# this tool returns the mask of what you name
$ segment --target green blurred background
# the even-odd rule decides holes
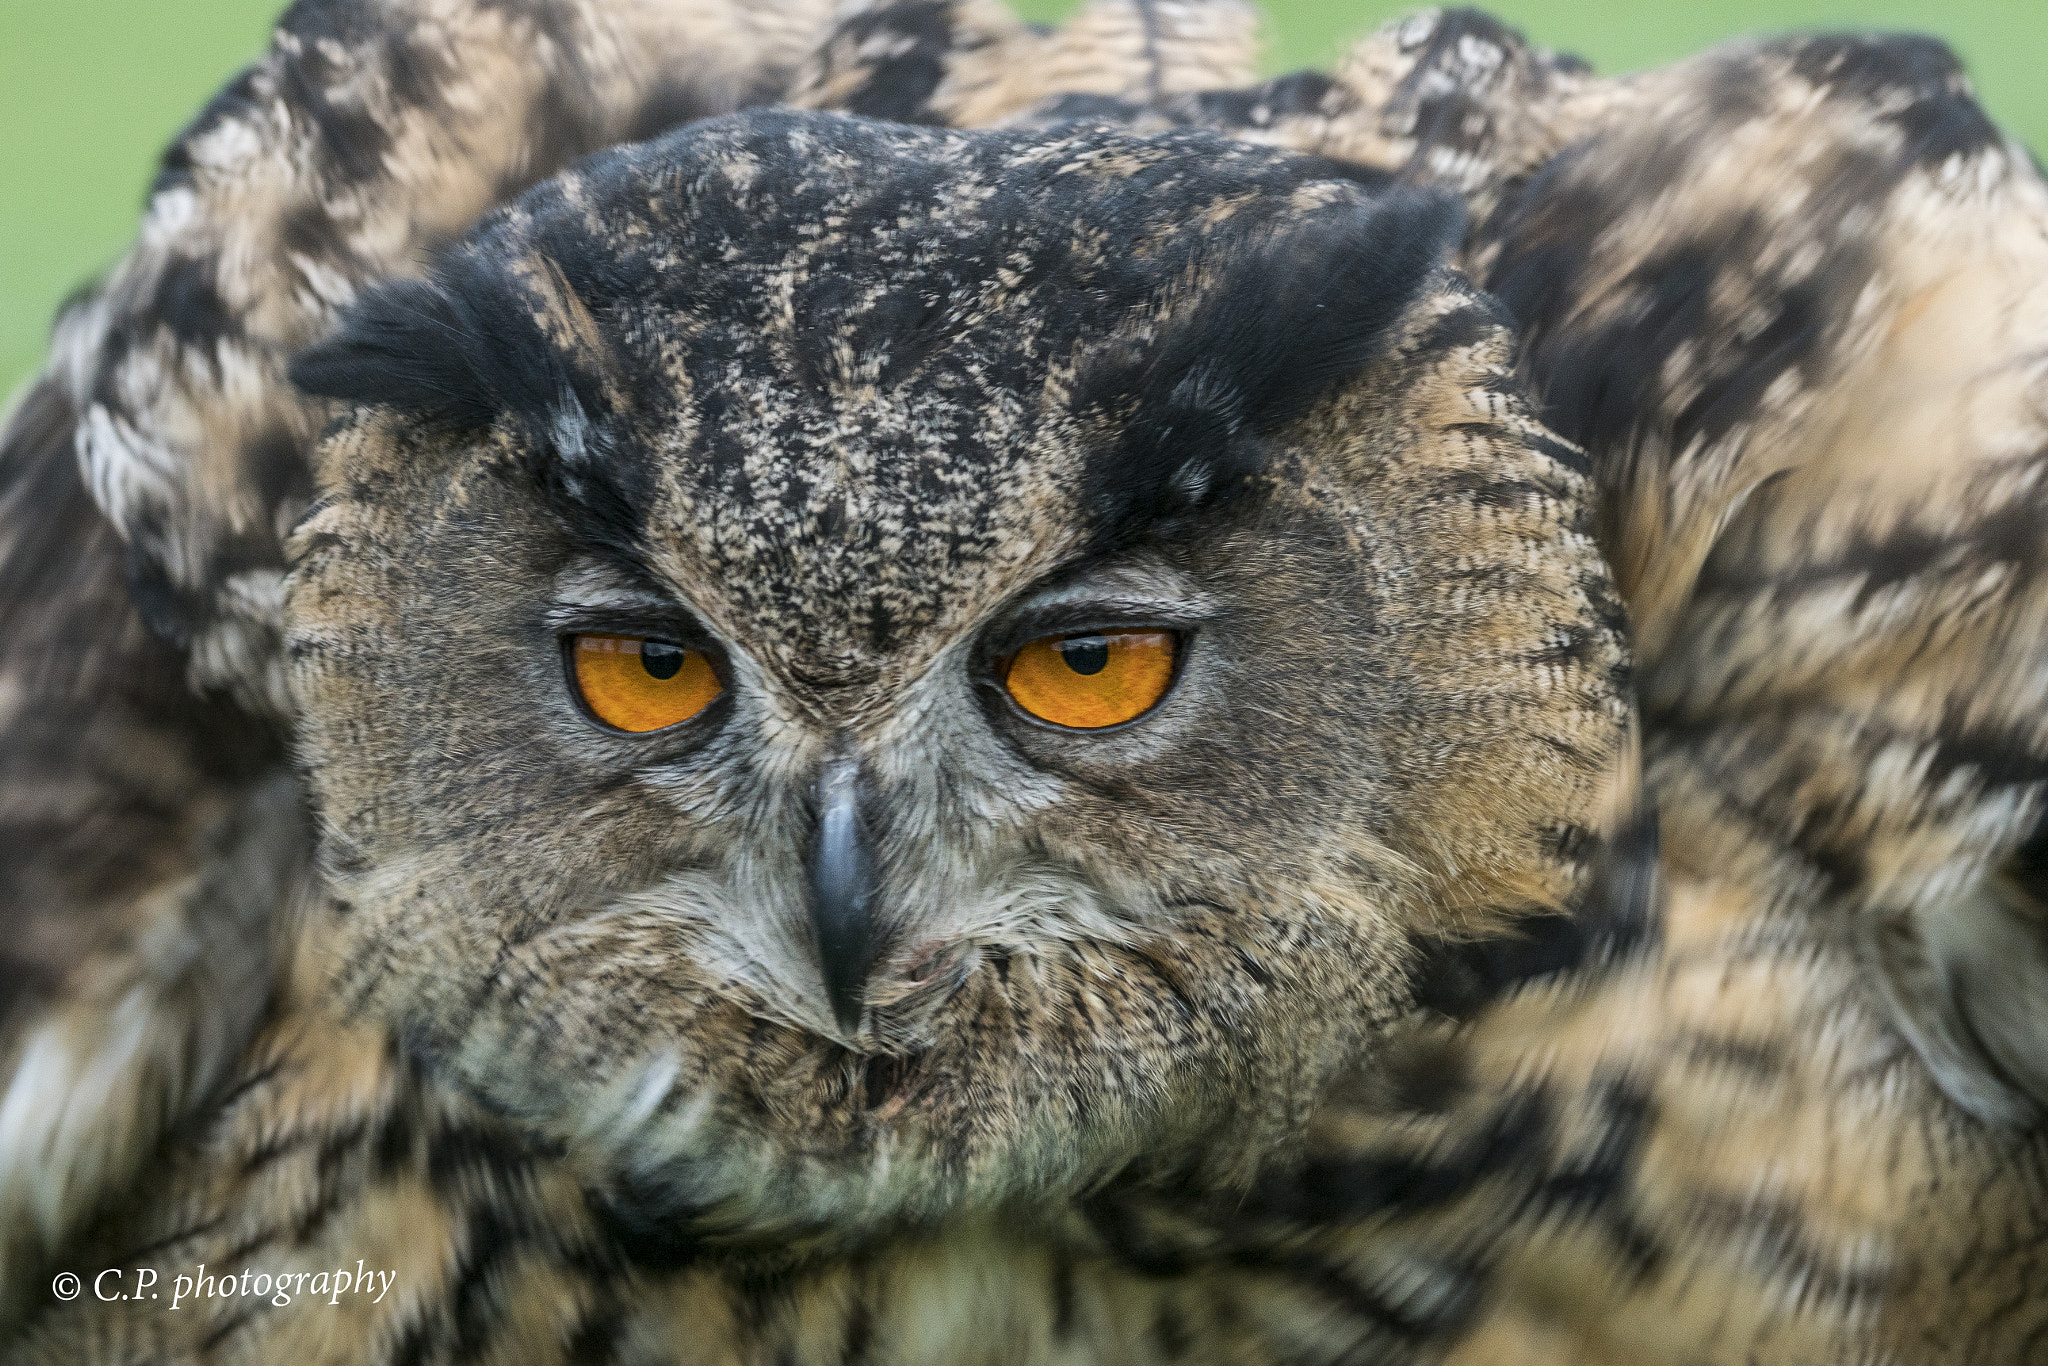
[[[158,149],[211,92],[260,49],[282,0],[0,0],[0,393],[27,374],[40,358],[50,315],[69,289],[107,264],[130,237]],[[2048,150],[2048,0],[1705,0],[1652,4],[1631,0],[1502,0],[1490,7],[1543,44],[1579,53],[1606,73],[1667,61],[1729,35],[1817,28],[1876,27],[1928,31],[1960,50],[1992,115],[2039,150]],[[1270,68],[1278,71],[1330,62],[1350,38],[1415,5],[1368,0],[1266,0]],[[1054,19],[1072,6],[1068,0],[1025,0],[1030,18]]]

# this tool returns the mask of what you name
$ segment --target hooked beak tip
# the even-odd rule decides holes
[[[863,1009],[864,989],[876,948],[873,906],[875,870],[871,838],[860,807],[858,760],[845,756],[829,761],[817,784],[816,825],[809,856],[810,914],[827,995],[840,1029],[849,1036],[857,1032]]]

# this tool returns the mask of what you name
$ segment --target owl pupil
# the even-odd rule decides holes
[[[1095,636],[1062,641],[1058,647],[1064,663],[1075,673],[1086,676],[1098,674],[1106,667],[1109,656],[1109,642],[1105,637]]]
[[[686,652],[678,646],[654,641],[642,641],[640,652],[642,666],[649,675],[658,680],[666,680],[675,677],[682,667]]]

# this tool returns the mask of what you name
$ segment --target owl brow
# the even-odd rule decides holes
[[[1043,635],[1086,630],[1147,628],[1192,631],[1213,617],[1219,605],[1214,598],[1165,565],[1093,556],[1068,566],[1050,586],[1042,586],[993,619],[983,635],[982,651],[1007,652]]]
[[[1201,626],[1214,612],[1208,604],[1121,597],[1076,597],[1070,600],[1024,606],[1006,623],[999,635],[1017,638],[1019,643],[1042,635],[1074,630],[1156,628],[1185,630]]]
[[[647,636],[693,646],[716,641],[692,612],[672,602],[633,598],[605,604],[561,602],[551,605],[542,616],[545,628],[557,633],[597,632]]]
[[[667,605],[667,610],[678,611],[676,595],[647,560],[647,545],[636,532],[628,534],[616,522],[591,524],[574,517],[576,504],[557,497],[545,485],[529,484],[544,507],[551,513],[575,554],[608,580],[597,589],[592,601]],[[566,605],[579,600],[565,596],[560,600]]]

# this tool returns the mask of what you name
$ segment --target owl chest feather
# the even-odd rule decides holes
[[[457,1362],[869,1363],[873,1366],[1283,1360],[1259,1329],[1262,1276],[1191,1255],[1119,1246],[1131,1216],[1089,1199],[966,1216],[837,1248],[803,1234],[751,1245],[720,1237],[712,1220],[688,1235],[624,1223],[562,1160],[535,1151],[498,1120],[422,1079],[372,1035],[287,1018],[268,1030],[214,1122],[156,1178],[166,1187],[145,1213],[104,1230],[96,1255],[124,1273],[101,1284],[152,1286],[152,1293],[50,1321],[11,1361],[71,1361],[89,1339],[114,1334],[160,1361]]]

